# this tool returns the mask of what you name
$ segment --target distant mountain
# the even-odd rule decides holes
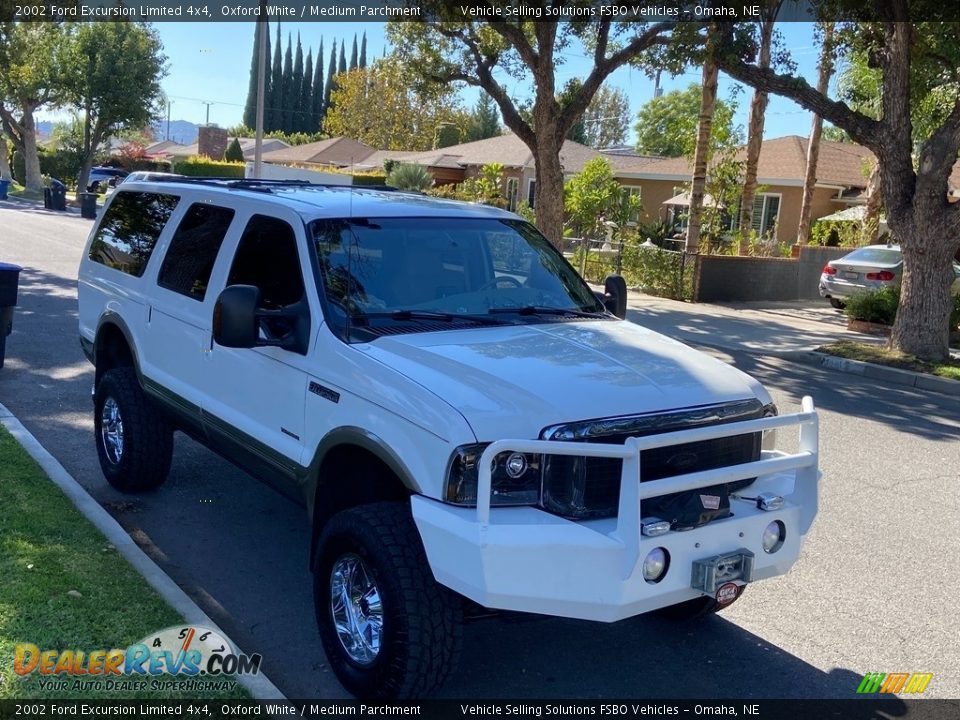
[[[169,139],[183,145],[189,145],[197,142],[200,125],[184,120],[171,120],[169,128]],[[153,129],[157,142],[167,139],[167,124],[165,120],[154,124]]]
[[[173,141],[186,146],[197,142],[200,125],[184,120],[170,121],[169,138]],[[38,132],[43,139],[49,138],[55,122],[47,121],[41,121],[36,124]],[[154,124],[153,129],[157,142],[167,139],[167,125],[165,120]]]

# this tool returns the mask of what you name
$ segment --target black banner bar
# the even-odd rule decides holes
[[[218,718],[269,717],[281,718],[408,717],[438,720],[497,718],[596,718],[620,720],[648,720],[652,718],[699,718],[736,717],[748,720],[889,720],[893,718],[915,720],[956,720],[960,715],[960,700],[922,700],[892,697],[849,700],[495,700],[439,700],[380,702],[367,702],[350,700],[222,701],[158,700],[0,700],[0,720],[38,718]]]

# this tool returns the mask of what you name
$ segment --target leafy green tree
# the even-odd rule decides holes
[[[841,26],[837,33],[839,51],[863,52],[870,67],[881,71],[881,114],[877,119],[810,86],[803,78],[758,67],[755,62],[755,41],[735,26],[721,26],[722,37],[714,54],[721,69],[736,80],[790,99],[848,133],[854,141],[870,149],[880,161],[880,181],[888,224],[903,251],[902,297],[891,337],[892,348],[929,360],[941,361],[949,355],[950,286],[955,280],[951,263],[960,246],[960,204],[948,202],[949,179],[960,149],[960,23],[952,22],[953,8],[940,3],[891,0],[882,4],[857,7],[861,22]],[[917,137],[913,119],[921,108],[936,107],[930,114],[926,137]]]
[[[258,61],[260,45],[260,28],[259,23],[254,23],[254,42],[253,46],[247,97],[244,109],[243,118],[243,123],[249,127],[255,127],[256,123],[256,107],[258,88]],[[269,32],[267,36],[269,39]]]
[[[391,186],[403,190],[422,192],[431,187],[434,181],[429,171],[425,166],[417,164],[400,162],[394,165],[386,177],[386,183]]]
[[[285,88],[283,78],[282,49],[280,23],[277,27],[271,73],[270,90],[270,102],[265,110],[265,118],[269,110],[269,120],[265,119],[265,129],[271,130],[284,130],[284,116]]]
[[[616,22],[600,16],[574,23],[543,21],[468,21],[455,19],[444,0],[422,0],[420,21],[387,23],[387,34],[398,54],[414,68],[414,76],[424,82],[446,84],[457,81],[483,88],[499,106],[504,122],[529,149],[535,161],[537,189],[537,221],[539,229],[554,242],[561,241],[563,225],[563,171],[559,153],[569,130],[577,122],[604,81],[618,68],[630,63],[646,63],[654,53],[664,56],[657,61],[679,69],[672,41],[681,38],[692,44],[702,23],[674,23]],[[577,46],[585,49],[591,62],[578,88],[567,96],[565,104],[557,102],[557,68],[565,54]],[[525,120],[505,84],[524,81],[533,85],[532,122]],[[544,14],[555,8],[555,3],[544,0],[531,0],[526,7],[538,7]]]
[[[603,85],[598,90],[582,116],[585,133],[585,144],[598,149],[620,146],[626,142],[630,118],[629,100],[626,93],[619,88]]]
[[[234,137],[233,139],[226,149],[224,156],[224,160],[230,162],[241,162],[245,159],[243,151],[237,137]]]
[[[61,24],[38,22],[34,23],[0,23],[0,121],[4,131],[24,160],[25,185],[30,190],[39,191],[43,188],[38,151],[35,113],[45,107],[58,105],[66,101],[70,91],[67,72],[70,64],[69,28]]]
[[[295,86],[293,74],[293,55],[291,34],[288,33],[288,42],[285,50],[281,82],[283,86],[283,104],[281,110],[282,123],[280,129],[284,132],[294,132],[292,120],[294,116],[296,101],[298,97],[298,90]]]
[[[693,83],[685,90],[675,90],[648,101],[640,108],[635,126],[638,153],[675,157],[692,155],[696,145],[698,120],[701,104],[701,84]],[[742,143],[742,135],[733,122],[735,108],[733,104],[717,99],[714,113],[711,134],[712,145],[722,147]]]
[[[439,129],[448,124],[457,127],[466,125],[466,114],[461,108],[454,89],[448,86],[417,89],[409,68],[392,56],[364,68],[338,75],[324,123],[324,131],[332,136],[345,135],[377,148],[393,150],[426,150],[434,148]]]
[[[467,127],[467,141],[481,140],[501,135],[500,115],[495,103],[490,96],[482,91],[474,109],[471,113]]]
[[[606,237],[606,222],[611,222],[618,226],[625,223],[625,219],[630,217],[639,211],[639,199],[634,195],[628,195],[614,176],[612,167],[607,159],[602,157],[595,157],[588,161],[582,170],[567,181],[565,188],[565,207],[569,225],[582,237],[594,239]]]
[[[312,122],[313,104],[312,80],[314,71],[312,50],[311,48],[308,52],[304,68],[300,99],[300,128],[301,132],[315,132]]]
[[[158,116],[162,92],[160,82],[166,70],[161,40],[148,25],[125,22],[103,23],[81,23],[76,26],[72,40],[72,55],[74,59],[69,76],[69,99],[79,109],[84,126],[83,157],[78,186],[84,189],[98,149],[123,127],[140,128],[149,124]]]
[[[335,85],[336,65],[336,56],[337,44],[335,39],[331,49],[328,67],[328,72],[324,89],[324,99],[323,108],[324,116],[329,112],[331,105],[331,96]]]
[[[302,106],[304,77],[304,61],[301,40],[298,32],[293,68],[291,78],[291,100],[288,107],[289,114],[289,132],[302,132],[305,126],[303,113],[307,110]]]

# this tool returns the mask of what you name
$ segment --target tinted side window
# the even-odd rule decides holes
[[[188,210],[181,221],[166,253],[158,278],[160,286],[200,301],[204,299],[212,270],[221,245],[235,214],[234,210],[195,202]]]
[[[114,198],[91,244],[89,258],[93,261],[137,277],[141,277],[157,241],[179,200],[175,195],[138,192],[122,192]]]
[[[286,222],[257,214],[250,219],[241,238],[229,275],[227,285],[243,284],[256,286],[261,290],[262,306],[266,309],[275,309],[294,304],[303,299],[305,293],[294,232]]]

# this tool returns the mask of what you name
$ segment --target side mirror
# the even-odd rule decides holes
[[[623,277],[619,275],[611,275],[606,277],[604,284],[604,292],[603,303],[606,309],[620,319],[625,319],[627,307],[627,288],[626,283]]]
[[[213,339],[221,346],[235,348],[252,348],[258,344],[258,332],[257,309],[260,304],[261,296],[259,288],[249,285],[233,285],[225,288],[220,294],[215,305],[213,316]]]

